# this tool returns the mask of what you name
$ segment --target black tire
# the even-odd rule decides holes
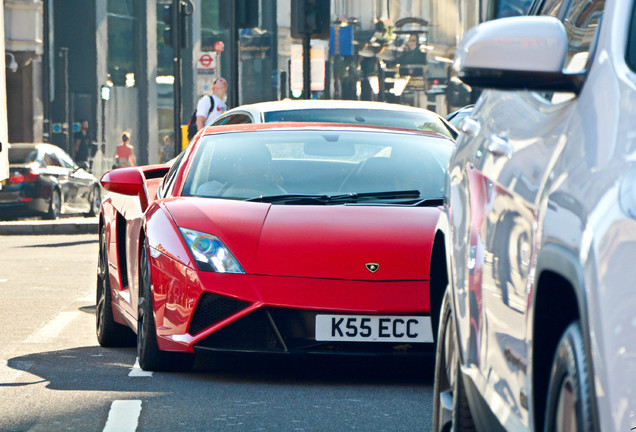
[[[588,373],[582,333],[579,322],[573,322],[564,332],[558,344],[552,365],[549,382],[546,406],[546,413],[544,431],[557,432],[580,431],[584,432],[593,430],[593,425],[591,409],[591,399],[588,384]]]
[[[194,363],[195,355],[193,354],[163,351],[159,349],[157,339],[150,279],[150,272],[147,251],[147,245],[144,239],[141,253],[140,262],[140,275],[139,286],[140,292],[138,310],[137,353],[140,368],[146,371],[186,371],[191,369]]]
[[[108,260],[105,229],[101,226],[100,235],[97,276],[96,303],[96,333],[98,342],[102,347],[108,347],[133,346],[135,340],[133,331],[129,328],[114,321],[112,309],[112,295],[108,273]]]
[[[85,217],[93,217],[98,215],[100,210],[101,202],[101,191],[99,186],[94,185],[89,196],[89,203],[90,207],[88,212],[85,213]]]
[[[451,298],[447,289],[442,302],[436,352],[433,410],[433,432],[461,432],[475,431],[474,423],[467,400],[462,379],[460,375],[459,352],[455,329],[455,320],[450,302]]]
[[[59,189],[54,188],[51,193],[51,197],[48,211],[45,218],[53,220],[59,219],[61,213],[62,205],[62,199],[61,194]]]

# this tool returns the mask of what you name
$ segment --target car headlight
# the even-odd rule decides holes
[[[218,237],[208,234],[192,230],[181,228],[181,231],[191,251],[198,266],[200,271],[211,271],[221,273],[234,273],[243,274],[245,273],[240,264],[229,250]]]

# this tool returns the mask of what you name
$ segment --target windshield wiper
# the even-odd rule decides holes
[[[403,199],[412,199],[421,197],[419,190],[401,190],[399,191],[367,192],[361,193],[350,193],[334,195],[304,194],[289,194],[262,196],[246,199],[246,201],[255,202],[275,203],[296,204],[326,204],[355,203],[361,200]]]

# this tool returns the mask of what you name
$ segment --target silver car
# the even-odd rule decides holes
[[[431,298],[438,338],[434,390],[434,431],[461,430],[629,431],[636,429],[636,150],[636,13],[633,0],[543,0],[532,7],[533,16],[500,19],[482,24],[466,34],[456,54],[455,67],[459,77],[471,86],[487,88],[460,127],[461,133],[449,165],[447,206],[440,222],[432,259]]]
[[[381,102],[336,100],[294,100],[286,99],[279,101],[263,102],[243,105],[227,111],[214,120],[212,126],[251,123],[288,122],[320,122],[383,126],[436,132],[453,139],[459,134],[456,128],[435,112],[422,108]]]

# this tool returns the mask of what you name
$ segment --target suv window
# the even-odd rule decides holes
[[[538,15],[549,16],[555,17],[561,19],[562,17],[564,6],[563,8],[564,3],[568,4],[568,0],[546,0],[542,5]]]
[[[593,51],[596,40],[605,2],[605,0],[581,0],[577,1],[573,1],[564,21],[564,25],[568,36],[568,54],[564,70],[570,73],[577,73],[584,72],[588,65],[589,58]]]
[[[626,59],[627,63],[632,70],[636,71],[636,2],[633,7],[630,28],[627,45]]]

